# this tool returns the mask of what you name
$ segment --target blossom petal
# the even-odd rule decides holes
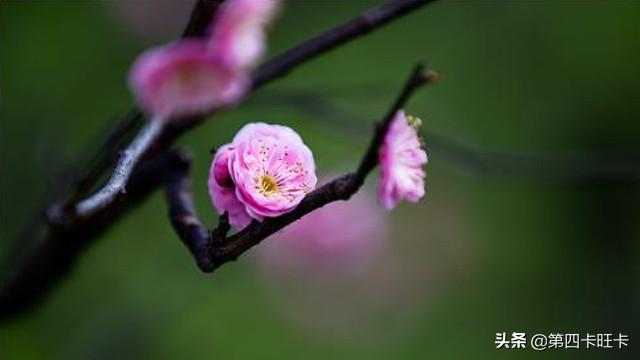
[[[144,110],[148,113],[168,119],[200,114],[208,112],[218,107],[229,106],[238,101],[246,93],[248,86],[248,81],[245,75],[227,70],[215,57],[208,53],[204,42],[197,40],[183,40],[179,42],[152,49],[142,54],[136,61],[132,67],[129,78],[130,86]]]
[[[422,148],[417,129],[409,125],[404,111],[399,111],[392,121],[386,134],[381,148],[379,160],[381,167],[381,178],[379,188],[379,202],[387,210],[393,209],[402,199],[412,202],[416,202],[425,195],[424,182],[426,174],[423,167],[428,161],[426,151]]]

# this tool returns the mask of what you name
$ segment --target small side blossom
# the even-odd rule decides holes
[[[394,117],[386,134],[380,151],[379,162],[381,166],[381,179],[379,187],[379,199],[382,206],[386,209],[392,209],[403,199],[412,202],[416,202],[425,195],[425,174],[424,166],[428,161],[427,153],[423,148],[417,129],[421,124],[420,119],[410,116],[406,116],[404,111],[399,111]]]
[[[253,219],[261,221],[266,217],[276,217],[293,210],[316,185],[315,164],[311,150],[303,142],[299,135],[289,127],[259,123],[252,123],[244,126],[233,139],[232,143],[224,146],[217,151],[210,171],[209,188],[212,200],[219,213],[228,212],[231,225],[239,229],[244,227]]]
[[[222,4],[211,26],[211,37],[209,43],[209,50],[229,69],[246,70],[252,69],[263,54],[265,49],[265,28],[273,19],[279,4],[279,0],[229,0]]]
[[[239,100],[246,91],[248,82],[245,76],[229,71],[214,57],[207,51],[205,42],[195,40],[184,40],[179,42],[152,49],[142,54],[136,61],[132,67],[129,78],[129,84],[145,112],[165,119],[174,118],[207,112],[217,107],[228,106]]]

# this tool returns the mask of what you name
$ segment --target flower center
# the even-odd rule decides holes
[[[200,81],[201,72],[194,66],[187,66],[179,71],[177,75],[178,77],[178,83],[185,88],[191,88],[197,85]]]
[[[263,175],[261,179],[260,180],[260,185],[259,192],[265,196],[270,196],[274,194],[278,191],[279,188],[276,179],[268,175]]]

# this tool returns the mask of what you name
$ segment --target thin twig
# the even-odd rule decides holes
[[[398,1],[390,1],[380,6],[373,8],[350,20],[297,46],[274,58],[260,67],[255,73],[253,79],[253,87],[257,88],[273,80],[284,76],[298,66],[358,37],[362,36],[410,12],[436,0],[400,0]]]
[[[79,218],[88,218],[92,216],[97,212],[107,207],[118,199],[125,195],[126,190],[126,186],[135,167],[151,148],[159,139],[165,126],[164,119],[154,119],[146,124],[141,130],[133,141],[121,155],[112,176],[108,182],[102,189],[92,196],[78,203],[72,215]]]
[[[136,107],[123,116],[95,150],[94,155],[90,156],[88,161],[82,170],[78,171],[74,181],[73,179],[70,193],[60,206],[62,208],[68,208],[82,198],[87,195],[96,182],[112,164],[114,156],[124,139],[140,127],[143,121],[144,117],[141,111]],[[182,38],[191,37],[200,37],[205,35],[207,31],[212,18],[215,16],[218,6],[225,0],[196,0],[188,22],[182,34]]]
[[[385,117],[385,121],[380,124],[370,144],[365,156],[362,160],[356,174],[359,179],[363,180],[370,171],[377,165],[378,159],[378,149],[383,140],[386,133],[394,116],[403,106],[418,87],[434,82],[438,79],[438,74],[433,71],[424,71],[423,65],[418,64],[411,77],[391,108],[389,110]]]
[[[357,172],[345,174],[308,194],[293,211],[275,218],[268,218],[260,222],[255,221],[234,235],[227,237],[228,225],[225,221],[221,221],[222,226],[210,233],[199,221],[193,205],[188,182],[188,172],[177,173],[166,187],[172,223],[177,233],[190,250],[196,260],[197,265],[202,271],[209,272],[229,261],[233,261],[246,251],[277,231],[283,228],[307,214],[331,202],[348,199],[359,190],[366,177],[377,164],[379,149],[390,124],[398,110],[405,106],[410,97],[418,88],[431,82],[437,78],[433,71],[424,71],[423,65],[417,65],[399,95],[374,133],[371,144],[365,152]]]
[[[113,163],[116,150],[121,147],[128,137],[133,135],[135,131],[139,129],[143,121],[143,114],[137,109],[132,109],[129,113],[122,118],[109,132],[107,136],[101,143],[96,152],[89,159],[86,166],[77,171],[71,184],[71,191],[65,200],[61,203],[61,207],[65,208],[69,208],[83,197],[88,195],[98,179],[102,176],[108,167]]]
[[[363,156],[361,163],[356,173],[349,173],[341,176],[308,194],[294,211],[276,218],[269,218],[259,223],[255,221],[241,231],[227,239],[224,243],[213,255],[217,267],[226,262],[234,260],[247,250],[256,245],[262,240],[307,214],[331,202],[348,199],[360,189],[366,177],[377,164],[379,149],[390,124],[396,112],[402,108],[418,88],[431,82],[437,78],[436,73],[431,71],[424,71],[423,65],[417,65],[406,82],[400,94],[380,124],[375,131],[370,145]]]
[[[423,137],[429,154],[438,159],[439,164],[468,176],[477,176],[547,186],[574,184],[595,181],[613,182],[618,181],[632,181],[640,179],[640,150],[628,149],[615,150],[594,148],[557,151],[536,151],[532,150],[516,151],[511,149],[489,150],[468,145],[446,135],[431,131],[423,131]],[[279,91],[271,91],[258,97],[259,103],[272,105],[277,104],[298,108],[308,114],[314,114],[314,119],[323,119],[316,124],[331,130],[340,129],[341,135],[347,135],[358,138],[370,138],[362,130],[362,124],[352,120],[362,118],[362,114],[348,107],[340,106],[319,92],[302,88]],[[359,96],[371,92],[370,87],[365,90],[358,89]],[[380,89],[376,89],[375,93],[380,94]]]

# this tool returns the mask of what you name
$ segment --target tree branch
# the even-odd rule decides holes
[[[213,18],[217,12],[219,5],[223,3],[224,0],[197,0],[192,11],[188,22],[182,34],[182,38],[193,37],[200,37],[205,35]]]
[[[0,286],[0,320],[24,310],[39,301],[67,271],[73,264],[80,251],[101,234],[103,230],[114,224],[124,213],[134,208],[140,198],[134,190],[133,184],[145,183],[140,171],[147,168],[155,154],[160,154],[171,146],[178,137],[203,121],[209,113],[192,118],[169,123],[149,146],[151,150],[138,166],[132,166],[133,173],[128,177],[127,194],[118,201],[107,200],[103,206],[99,205],[91,206],[96,210],[84,217],[69,216],[68,209],[75,208],[75,201],[68,201],[55,207],[49,213],[50,226],[46,236],[36,246],[18,265],[14,271],[5,275]],[[319,55],[383,25],[434,0],[396,0],[377,8],[317,37],[305,42],[289,51],[289,55],[277,57],[257,69],[253,77],[254,90],[270,81],[278,78],[314,57]],[[100,160],[95,168],[87,172],[86,181],[80,181],[86,190],[102,175],[106,162]],[[136,126],[127,125],[119,128],[115,137],[110,137],[105,144],[115,144]],[[222,226],[215,231],[216,238],[226,235],[224,221],[221,221]],[[141,118],[135,110],[127,120],[134,122]],[[158,184],[153,182],[144,188],[146,193],[153,191]],[[248,228],[263,234],[268,227],[257,229],[252,225]],[[107,146],[102,148],[105,153],[112,154],[114,149]],[[69,199],[78,199],[75,189]],[[60,241],[67,236],[73,241]],[[245,238],[238,237],[242,245]],[[287,56],[293,56],[293,60],[287,60]],[[337,36],[342,30],[346,34]],[[65,229],[63,233],[56,229]]]
[[[165,124],[162,119],[154,119],[145,125],[133,141],[122,154],[112,175],[107,184],[98,192],[92,196],[78,203],[75,208],[72,215],[80,218],[88,218],[92,216],[97,212],[107,207],[121,197],[125,195],[125,188],[135,167],[142,158],[149,152],[151,148],[158,140],[161,134]]]
[[[257,88],[273,80],[284,76],[298,66],[356,38],[364,35],[410,12],[436,0],[400,0],[389,2],[365,12],[358,16],[322,34],[312,38],[274,58],[260,67],[253,76],[253,87]]]
[[[192,202],[187,172],[177,173],[166,185],[167,199],[169,203],[171,221],[177,233],[190,250],[199,268],[205,272],[210,272],[227,262],[235,260],[246,251],[274,233],[313,211],[335,201],[348,199],[359,190],[366,177],[377,166],[379,150],[389,126],[395,115],[406,103],[414,92],[420,87],[437,80],[437,74],[432,71],[424,71],[423,65],[417,65],[399,95],[374,133],[370,144],[364,155],[357,171],[343,175],[307,194],[298,207],[289,213],[273,218],[267,218],[261,222],[254,221],[244,229],[227,238],[228,224],[225,220],[221,220],[221,225],[211,233],[199,221]]]
[[[254,90],[270,81],[278,79],[300,65],[315,57],[387,23],[433,0],[396,0],[368,11],[345,23],[321,35],[317,36],[290,50],[261,66],[254,74],[252,83]],[[170,144],[185,131],[199,124],[210,115],[220,109],[212,109],[207,113],[185,119],[173,120],[174,127],[166,127],[162,129],[151,139],[145,138],[146,127],[142,132],[124,153],[140,155],[136,157],[123,156],[119,161],[109,183],[89,198],[81,202],[74,207],[65,207],[62,212],[50,212],[64,218],[89,216],[98,209],[106,207],[117,199],[124,191],[129,175],[146,150],[138,154],[137,140],[144,138],[151,141],[145,144],[148,148],[163,139]],[[54,217],[51,221],[61,221]],[[368,167],[372,161],[368,161]]]
[[[100,144],[82,170],[78,172],[73,180],[70,193],[60,206],[63,208],[69,208],[71,204],[74,204],[89,192],[98,180],[111,165],[116,152],[124,139],[129,135],[139,128],[143,121],[144,116],[138,108],[134,107],[125,115],[121,119]],[[200,37],[205,35],[211,21],[215,15],[219,5],[225,0],[196,0],[188,22],[182,34],[182,38],[191,37]]]
[[[167,174],[165,182],[165,191],[167,202],[169,205],[169,215],[172,225],[179,236],[195,258],[199,268],[206,272],[213,270],[213,263],[209,257],[205,255],[209,253],[209,248],[212,244],[212,236],[206,227],[202,224],[197,215],[191,193],[191,186],[189,172],[189,165],[171,173]]]
[[[418,87],[437,81],[439,75],[435,72],[430,70],[424,71],[422,65],[417,65],[412,75],[399,95],[392,107],[391,107],[374,135],[367,151],[356,173],[359,179],[364,180],[365,176],[378,164],[378,150],[390,125],[395,115],[403,106]]]
[[[595,148],[582,150],[542,151],[488,150],[473,147],[460,142],[455,139],[442,134],[424,131],[430,156],[437,157],[440,164],[465,175],[495,178],[502,180],[538,184],[547,186],[582,183],[590,181],[610,182],[623,181],[631,181],[640,179],[640,151],[629,149],[616,150]],[[281,104],[288,107],[293,107],[310,114],[317,120],[322,119],[316,123],[331,130],[339,129],[342,134],[362,138],[362,125],[351,121],[355,118],[361,118],[362,114],[348,109],[335,103],[318,92],[302,88],[271,92],[260,96],[259,105],[267,105]],[[373,91],[372,86],[365,89],[357,89],[359,96],[365,96]],[[376,88],[375,93],[381,92]],[[353,89],[346,92],[352,93]]]
[[[49,227],[45,238],[36,244],[34,248],[19,261],[19,267],[3,275],[3,282],[0,286],[0,321],[30,308],[41,300],[56,283],[61,278],[68,273],[83,250],[96,238],[102,234],[127,213],[145,200],[157,187],[161,186],[164,174],[176,171],[188,165],[188,157],[181,151],[170,151],[150,158],[134,171],[130,182],[126,201],[115,203],[107,209],[103,209],[84,221],[72,224],[57,224]]]

